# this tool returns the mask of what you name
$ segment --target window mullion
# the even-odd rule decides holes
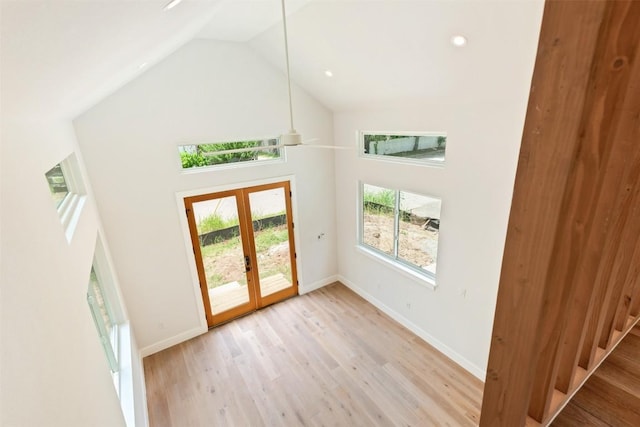
[[[393,248],[394,258],[398,260],[399,254],[399,236],[400,214],[400,191],[396,189],[395,194],[394,219],[394,235],[393,242],[394,246]]]

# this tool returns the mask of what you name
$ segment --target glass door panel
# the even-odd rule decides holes
[[[284,187],[270,188],[258,191],[250,191],[249,196],[249,202],[256,256],[257,268],[259,274],[260,296],[263,298],[281,291],[292,289],[293,285],[292,258],[292,249],[289,226],[287,200]]]
[[[234,316],[238,315],[237,311],[238,307],[247,306],[251,301],[251,293],[248,284],[249,279],[245,262],[245,252],[241,235],[238,204],[238,198],[234,194],[225,197],[213,198],[193,203],[192,209],[197,231],[202,268],[206,289],[212,316],[216,317],[220,314],[234,310]]]
[[[208,325],[213,326],[297,294],[298,289],[291,212],[290,188],[288,181],[184,198],[194,256]]]

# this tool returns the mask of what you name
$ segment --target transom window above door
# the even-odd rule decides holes
[[[192,169],[213,167],[230,166],[260,162],[279,162],[284,161],[282,147],[278,145],[278,138],[220,142],[200,144],[182,145],[178,147],[182,169]]]

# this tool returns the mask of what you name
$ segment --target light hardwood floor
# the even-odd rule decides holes
[[[229,426],[473,426],[478,424],[483,383],[341,284],[336,283],[306,295],[292,298],[221,326],[199,337],[148,357],[144,361],[150,422],[151,427]]]

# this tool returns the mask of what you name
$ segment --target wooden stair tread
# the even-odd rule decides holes
[[[612,425],[622,427],[635,427],[640,426],[640,397],[617,387],[601,377],[593,375],[571,401],[573,403],[598,418]]]
[[[607,426],[616,427],[640,427],[640,327],[636,326],[629,333],[593,374],[552,423],[553,427],[603,427]]]
[[[640,371],[636,372],[630,371],[627,367],[623,367],[617,364],[606,361],[596,371],[593,376],[605,382],[614,387],[620,388],[633,395],[640,396]]]
[[[585,427],[610,427],[610,424],[607,423],[598,418],[579,406],[574,404],[569,404],[556,419],[553,423],[553,427],[574,427],[578,426]]]
[[[621,343],[617,346],[615,351],[607,358],[607,362],[614,364],[621,367],[626,371],[636,374],[640,377],[640,336],[629,333]]]
[[[629,332],[628,336],[634,336],[640,338],[640,324],[638,324]]]

